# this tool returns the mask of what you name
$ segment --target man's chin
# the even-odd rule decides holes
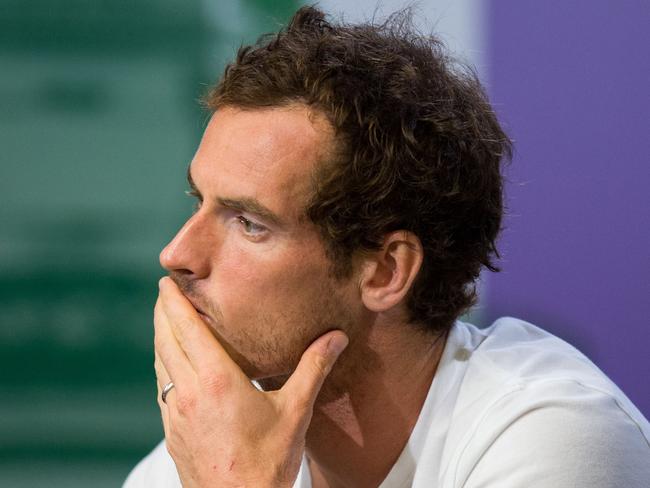
[[[248,360],[223,337],[218,331],[218,327],[214,320],[209,316],[197,310],[198,314],[206,325],[208,326],[209,330],[229,356],[249,379],[253,380],[257,380],[257,378],[264,375],[254,366],[252,362]]]
[[[239,349],[233,346],[219,331],[220,327],[211,317],[197,310],[197,313],[208,327],[212,334],[222,346],[229,356],[249,379],[260,384],[268,384],[271,389],[279,389],[288,379],[290,375],[287,371],[287,368],[282,368],[277,365],[262,365],[253,360],[249,359],[246,354],[241,353]],[[273,385],[280,385],[276,388],[272,388]],[[264,387],[265,391],[268,388]]]

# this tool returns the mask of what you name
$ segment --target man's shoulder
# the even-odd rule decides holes
[[[143,488],[147,487],[180,488],[181,484],[173,461],[166,448],[164,439],[145,457],[135,466],[126,479],[123,488]]]
[[[582,486],[601,487],[618,486],[641,487],[650,479],[650,424],[636,409],[631,410],[615,395],[572,380],[549,379],[544,381],[521,383],[488,406],[471,429],[466,430],[451,462],[455,481],[461,486],[484,486],[488,479],[513,480],[503,486]]]
[[[478,329],[470,324],[461,324],[474,338],[475,347],[468,351],[468,365],[465,377],[465,381],[480,378],[481,383],[490,384],[490,390],[495,391],[495,386],[501,384],[506,390],[514,384],[525,384],[548,380],[572,380],[607,391],[615,395],[623,394],[611,380],[586,356],[574,346],[545,330],[523,320],[511,317],[504,317],[495,321],[491,326],[484,329]]]
[[[650,475],[642,465],[650,466],[650,424],[620,389],[585,356],[574,347],[553,335],[529,323],[514,318],[502,318],[486,329],[478,329],[468,324],[459,324],[459,328],[466,338],[466,353],[455,355],[466,363],[456,403],[451,419],[445,449],[446,480],[454,479],[452,486],[483,486],[489,479],[514,480],[509,486],[585,486],[578,478],[594,480],[593,486],[617,486],[603,483],[609,481],[624,481],[634,484],[634,476]],[[535,476],[547,477],[554,473],[552,483],[538,485]],[[623,473],[611,463],[628,461],[628,474]]]
[[[469,415],[476,421],[493,409],[505,415],[510,409],[515,416],[535,405],[561,405],[614,407],[637,421],[643,428],[647,438],[650,434],[647,430],[648,423],[641,413],[615,383],[602,372],[594,363],[575,347],[546,331],[522,320],[506,317],[498,320],[487,329],[481,330],[464,323],[469,334],[476,336],[471,342],[476,345],[463,356],[467,363],[463,376],[458,379],[461,383],[455,409],[455,416]]]

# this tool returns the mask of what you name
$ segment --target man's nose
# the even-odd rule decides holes
[[[172,271],[186,275],[191,278],[196,279],[204,278],[208,276],[210,263],[209,261],[208,250],[212,248],[210,241],[210,231],[206,227],[198,212],[188,220],[172,240],[163,249],[160,254],[159,258],[161,266],[170,272]]]

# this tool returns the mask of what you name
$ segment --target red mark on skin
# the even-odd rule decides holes
[[[232,471],[235,463],[234,459],[232,462],[231,460],[231,463],[229,467],[229,471]]]

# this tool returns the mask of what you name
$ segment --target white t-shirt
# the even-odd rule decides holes
[[[650,424],[619,388],[586,357],[571,345],[527,322],[507,317],[498,320],[488,328],[482,330],[458,320],[452,329],[423,407],[406,446],[380,488],[595,488],[650,488]],[[174,464],[165,447],[163,441],[134,468],[124,484],[126,488],[162,487],[177,488],[181,486]],[[304,457],[294,488],[311,488],[311,478]]]

